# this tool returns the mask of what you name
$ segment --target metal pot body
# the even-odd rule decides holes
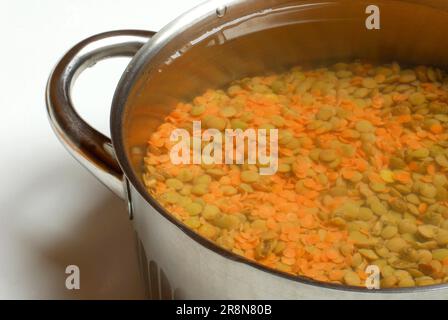
[[[195,234],[173,218],[146,192],[141,180],[142,163],[147,139],[179,101],[187,101],[208,88],[217,88],[239,78],[281,71],[295,65],[315,65],[359,58],[374,62],[398,61],[404,64],[426,64],[444,67],[448,66],[448,43],[444,42],[448,27],[448,6],[444,1],[430,0],[379,0],[375,2],[380,11],[380,29],[368,29],[365,24],[371,2],[345,0],[320,2],[314,1],[269,0],[208,1],[172,22],[158,33],[130,30],[117,31],[94,36],[78,44],[65,55],[50,76],[47,89],[47,104],[50,120],[57,135],[72,155],[114,192],[128,202],[130,215],[137,234],[143,278],[150,298],[226,299],[448,299],[448,287],[444,285],[421,288],[372,290],[331,285],[266,269],[222,249]],[[104,58],[124,55],[133,57],[117,88],[112,106],[111,121],[112,140],[104,136],[84,122],[76,113],[70,99],[70,89],[77,75],[85,68]]]
[[[131,187],[133,215],[133,222],[138,236],[140,261],[140,265],[143,277],[149,297],[153,299],[255,299],[384,299],[448,299],[448,288],[442,288],[427,290],[415,290],[390,292],[382,292],[378,290],[354,290],[340,289],[291,280],[278,275],[262,271],[245,263],[233,260],[223,256],[210,249],[200,245],[194,240],[165,218],[144,199],[137,190]]]

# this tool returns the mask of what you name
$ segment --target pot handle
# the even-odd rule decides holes
[[[56,134],[62,143],[72,155],[104,184],[117,195],[124,199],[125,195],[123,180],[123,173],[117,161],[111,140],[85,122],[76,112],[71,99],[71,88],[78,75],[87,68],[92,66],[99,61],[110,57],[127,56],[131,57],[156,33],[142,30],[120,30],[95,35],[79,43],[66,53],[56,66],[49,78],[46,91],[46,104],[50,122]]]

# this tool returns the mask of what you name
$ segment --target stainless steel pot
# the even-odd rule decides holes
[[[131,30],[115,31],[94,36],[78,44],[65,55],[51,74],[48,84],[46,98],[50,120],[56,133],[69,152],[116,194],[128,202],[130,217],[137,233],[142,271],[149,298],[250,299],[270,298],[277,299],[394,299],[425,298],[448,299],[448,285],[417,288],[372,290],[327,284],[266,269],[220,248],[197,235],[174,219],[146,192],[141,179],[142,159],[149,136],[178,101],[191,98],[208,88],[222,86],[234,79],[281,70],[296,64],[305,65],[361,58],[373,61],[395,61],[412,64],[428,64],[446,67],[448,63],[448,44],[445,39],[448,29],[448,5],[446,1],[428,0],[376,0],[374,4],[380,7],[381,30],[367,30],[365,26],[366,8],[372,1],[362,1],[235,0],[206,2],[178,18],[157,33]],[[76,114],[70,98],[70,89],[80,71],[100,60],[114,56],[133,56],[116,90],[111,113],[111,140],[92,128]]]

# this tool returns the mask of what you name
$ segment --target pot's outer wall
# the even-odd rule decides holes
[[[142,161],[147,139],[177,102],[189,99],[209,88],[218,88],[235,79],[275,71],[281,71],[294,65],[312,65],[359,58],[375,62],[387,62],[398,61],[403,64],[425,64],[446,67],[448,63],[448,43],[446,39],[448,28],[447,2],[443,1],[407,1],[379,0],[374,2],[381,9],[381,30],[369,30],[365,29],[365,10],[371,1],[328,1],[324,3],[313,1],[246,1],[228,1],[227,12],[221,19],[216,16],[216,2],[209,2],[191,11],[166,27],[144,46],[130,64],[119,85],[114,100],[111,118],[112,138],[119,163],[130,181],[134,223],[140,240],[140,244],[148,259],[142,258],[144,273],[151,280],[152,297],[200,299],[302,299],[306,298],[327,299],[420,299],[425,298],[448,299],[448,290],[446,286],[429,289],[405,289],[394,292],[353,291],[312,285],[308,282],[292,280],[277,274],[262,271],[247,264],[224,257],[218,249],[195,236],[185,233],[181,225],[170,218],[146,192],[141,180]],[[251,14],[251,19],[242,19],[236,24],[230,21]],[[271,7],[276,9],[268,13],[262,11]],[[290,10],[278,10],[287,6]],[[200,41],[194,41],[205,34]]]

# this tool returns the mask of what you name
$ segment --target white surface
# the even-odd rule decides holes
[[[50,128],[45,110],[44,93],[47,77],[58,59],[74,44],[93,34],[110,30],[136,28],[156,31],[183,12],[201,2],[200,0],[76,0],[0,0],[0,32],[1,36],[0,71],[0,142],[1,158],[0,175],[2,182],[0,189],[0,299],[95,298],[142,298],[142,289],[139,279],[131,225],[128,220],[125,205],[71,158],[57,140]],[[109,106],[116,83],[127,62],[126,58],[115,61],[104,62],[82,74],[76,87],[74,100],[80,113],[92,124],[108,133]],[[81,272],[81,290],[71,292],[65,288],[65,267],[71,264],[79,265]]]

